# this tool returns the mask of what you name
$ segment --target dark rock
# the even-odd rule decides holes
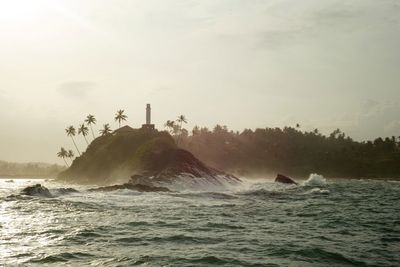
[[[22,190],[21,193],[22,195],[35,196],[49,197],[53,197],[49,190],[45,187],[40,184],[35,184],[37,185],[27,187]]]
[[[78,193],[79,191],[73,188],[60,188],[56,189],[57,194],[67,194],[74,193]]]
[[[278,174],[275,180],[275,182],[287,184],[293,184],[297,185],[299,184],[292,179],[288,177],[281,174]]]
[[[172,148],[174,149],[165,149],[147,154],[143,159],[142,170],[139,174],[136,174],[131,177],[131,183],[136,184],[142,184],[153,186],[167,186],[180,185],[187,188],[196,188],[200,186],[206,187],[210,185],[220,187],[224,187],[227,185],[238,185],[242,181],[234,176],[212,168],[207,166],[186,150]]]
[[[99,191],[104,192],[108,192],[117,190],[126,189],[141,192],[171,192],[168,188],[152,186],[139,184],[135,184],[125,183],[126,184],[102,187],[93,189],[89,189],[88,191],[95,192]]]

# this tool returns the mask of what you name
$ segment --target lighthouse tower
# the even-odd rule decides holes
[[[151,105],[149,104],[147,104],[146,109],[146,123],[147,125],[151,124]]]
[[[142,129],[150,130],[154,130],[155,128],[154,124],[151,124],[151,106],[152,105],[148,104],[146,106],[146,124],[144,124],[142,125]]]

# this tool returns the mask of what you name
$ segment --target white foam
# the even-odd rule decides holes
[[[314,188],[309,191],[305,193],[307,194],[329,194],[330,192],[329,190],[318,188]]]
[[[309,178],[302,184],[305,186],[323,186],[327,184],[326,180],[322,175],[316,174],[312,173],[314,174],[310,174]]]

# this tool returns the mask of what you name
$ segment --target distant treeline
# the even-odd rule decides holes
[[[218,125],[213,129],[195,127],[190,133],[183,128],[176,137],[179,146],[190,151],[200,159],[213,167],[243,175],[261,174],[282,172],[291,175],[306,176],[313,172],[333,177],[400,177],[400,141],[398,137],[384,138],[378,138],[374,141],[358,142],[347,136],[338,129],[327,136],[320,133],[317,129],[311,132],[299,130],[300,124],[295,127],[257,129],[255,130],[246,129],[242,132],[229,131],[226,126]]]
[[[0,161],[0,178],[10,178],[8,177],[17,178],[49,178],[56,177],[58,173],[66,168],[56,164],[36,163],[15,163],[3,161]]]

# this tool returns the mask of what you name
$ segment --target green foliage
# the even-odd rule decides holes
[[[204,162],[216,168],[245,175],[283,172],[291,175],[306,176],[313,172],[317,172],[332,177],[389,177],[400,176],[400,144],[394,137],[385,139],[379,138],[372,142],[357,142],[348,137],[338,129],[328,136],[321,135],[317,129],[311,132],[304,132],[299,130],[300,127],[270,128],[251,130],[247,129],[240,133],[227,130],[226,126],[217,125],[212,132],[205,128],[194,127],[192,135],[182,138],[180,146],[188,150]]]
[[[98,137],[90,144],[85,153],[80,157],[76,159],[68,170],[58,176],[63,179],[74,180],[82,182],[86,180],[89,182],[107,182],[113,179],[116,174],[124,175],[129,178],[135,171],[140,168],[143,161],[143,156],[147,153],[163,147],[175,147],[175,144],[171,136],[165,132],[149,131],[138,129],[131,132],[116,134],[110,134]]]

